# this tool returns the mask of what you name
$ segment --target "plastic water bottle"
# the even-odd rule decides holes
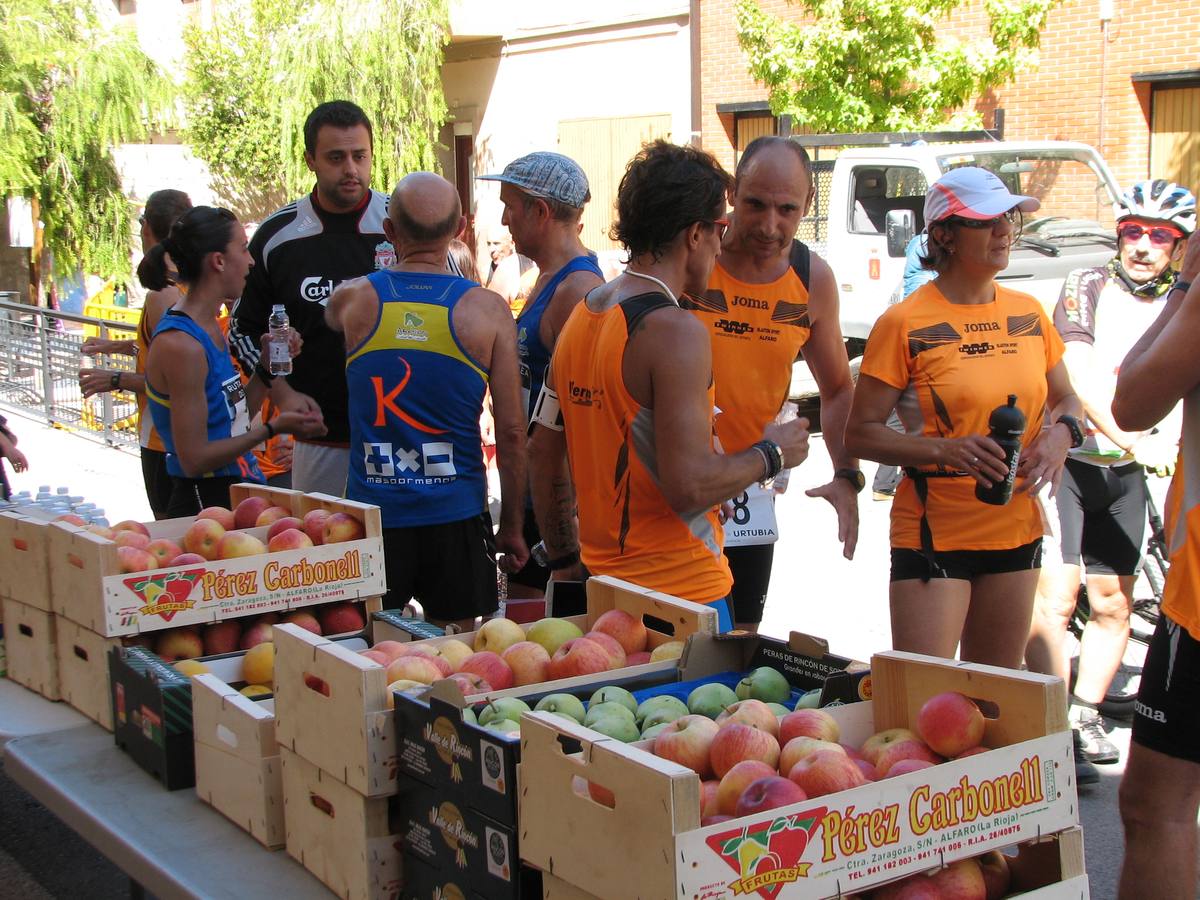
[[[1006,505],[1011,498],[1021,451],[1021,441],[1026,425],[1026,420],[1022,411],[1016,407],[1017,396],[1009,393],[1006,404],[995,408],[989,418],[989,437],[1001,447],[1005,454],[1005,463],[1009,469],[1004,480],[993,483],[989,489],[977,483],[975,490],[976,497],[982,502],[997,505]]]
[[[289,344],[290,322],[283,304],[273,305],[268,324],[270,333],[269,346],[269,372],[273,375],[289,375],[292,371],[292,364]]]

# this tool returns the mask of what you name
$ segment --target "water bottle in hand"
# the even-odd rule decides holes
[[[274,305],[268,322],[270,335],[268,347],[269,351],[269,372],[273,375],[289,375],[292,371],[292,363],[289,343],[290,325],[284,304]]]
[[[992,411],[989,420],[989,437],[1001,447],[1005,454],[1005,464],[1009,467],[1005,479],[992,484],[988,489],[977,483],[975,490],[976,498],[983,502],[995,505],[1004,505],[1010,502],[1021,452],[1021,439],[1025,431],[1026,421],[1024,414],[1016,405],[1017,395],[1009,394],[1006,404],[998,407]]]

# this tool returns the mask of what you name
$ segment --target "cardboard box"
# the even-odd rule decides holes
[[[170,791],[194,785],[191,692],[191,681],[144,647],[113,647],[109,654],[115,742],[145,770],[161,782]]]
[[[245,696],[215,676],[206,674],[193,677],[192,706],[196,792],[200,799],[224,815],[269,849],[283,848],[285,841],[284,805],[281,761],[275,737],[274,700],[269,697],[254,699]]]
[[[98,634],[61,616],[56,616],[57,636],[57,656],[62,699],[109,731],[113,731],[112,701],[108,673],[108,655],[113,648],[122,646],[122,639]]]
[[[364,522],[367,536],[360,540],[131,574],[121,574],[114,542],[72,525],[57,522],[50,526],[49,549],[55,611],[99,634],[112,637],[265,612],[288,610],[329,602],[355,600],[385,594],[386,588],[379,508],[317,494],[308,495],[255,485],[235,485],[231,490],[231,504],[253,495],[288,503],[298,516],[318,507],[351,513]],[[163,537],[179,542],[195,517],[145,523],[153,539]],[[268,527],[244,529],[265,542]]]
[[[518,835],[515,827],[497,822],[446,795],[441,789],[405,778],[397,798],[406,857],[413,857],[430,866],[443,877],[453,875],[475,895],[486,900],[536,900],[542,894],[541,873],[520,863],[517,845]],[[406,896],[421,896],[410,892],[406,886]]]
[[[591,894],[548,872],[542,872],[543,900],[596,900],[595,895]]]
[[[0,601],[3,613],[8,678],[54,701],[61,699],[57,644],[57,624],[55,614],[9,599]]]
[[[535,713],[522,716],[521,806],[521,853],[524,860],[602,898],[700,896],[752,893],[768,886],[779,898],[824,898],[864,890],[883,881],[1079,824],[1070,734],[1066,720],[1065,687],[1060,679],[891,651],[872,658],[873,701],[830,707],[845,742],[856,745],[876,731],[911,725],[921,705],[933,695],[953,689],[983,701],[998,714],[987,720],[984,741],[990,752],[764,813],[700,828],[700,779],[689,769],[550,715]],[[593,801],[576,777],[611,790],[616,800],[612,808]]]
[[[395,796],[369,798],[286,748],[281,748],[287,853],[340,897],[350,900],[394,900],[400,896],[402,877],[401,861],[403,849]]]
[[[49,521],[10,510],[0,513],[0,599],[10,599],[46,612],[53,611],[48,547]]]

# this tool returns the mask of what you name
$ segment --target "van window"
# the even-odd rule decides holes
[[[911,166],[880,166],[867,164],[853,168],[851,176],[853,205],[849,211],[850,220],[847,227],[852,233],[881,235],[885,233],[887,212],[906,208],[913,211],[916,219],[913,231],[918,232],[923,228],[923,206],[927,186],[925,177],[919,169]]]

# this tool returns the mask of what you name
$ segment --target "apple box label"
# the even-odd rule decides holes
[[[485,840],[487,852],[488,873],[507,882],[511,880],[512,874],[510,860],[509,842],[508,835],[490,827],[485,827]]]
[[[480,744],[481,774],[483,785],[501,794],[506,794],[507,786],[504,779],[504,770],[503,749],[495,744],[481,739]]]

